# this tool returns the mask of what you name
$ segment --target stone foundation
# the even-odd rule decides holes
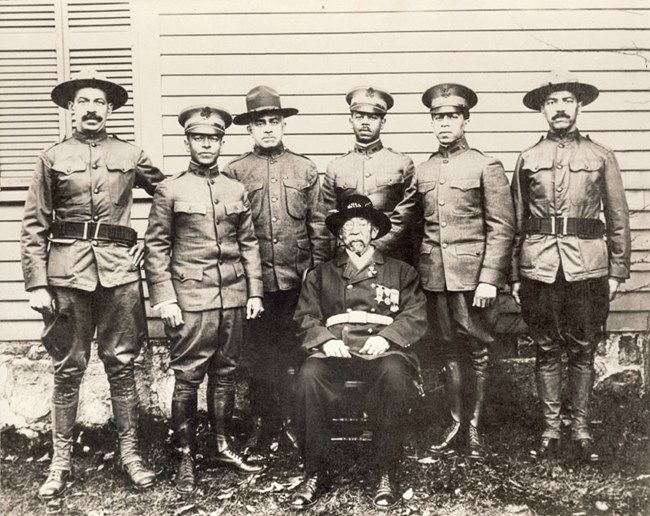
[[[50,401],[53,379],[50,360],[40,343],[28,342],[15,342],[3,345],[0,355],[0,429],[11,425],[28,435],[49,430]],[[596,356],[596,390],[606,389],[638,391],[639,395],[649,390],[650,336],[630,333],[613,334],[599,345]],[[142,351],[136,362],[136,377],[141,408],[154,415],[169,417],[174,378],[169,366],[168,350],[163,341],[152,341]],[[501,338],[494,354],[499,376],[509,376],[509,382],[497,382],[495,389],[507,384],[534,396],[534,348],[528,337],[507,335]],[[78,423],[87,426],[98,426],[104,424],[112,417],[108,383],[94,346],[90,364],[82,382]],[[426,391],[440,390],[436,370],[424,370]],[[200,392],[199,406],[205,408],[205,381]]]

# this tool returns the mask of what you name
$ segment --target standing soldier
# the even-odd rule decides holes
[[[354,194],[362,194],[369,197],[375,207],[390,217],[396,205],[402,200],[414,174],[414,165],[410,158],[389,148],[384,147],[380,138],[382,130],[386,122],[386,114],[394,104],[393,97],[387,92],[379,88],[363,86],[352,89],[346,94],[346,100],[350,107],[350,121],[356,140],[354,149],[330,162],[327,169],[323,184],[323,197],[328,208],[340,210],[347,198]],[[409,239],[413,232],[404,230],[398,239],[393,241],[393,248],[389,254],[394,257],[413,264],[414,244]],[[378,241],[377,246],[384,251],[388,251]]]
[[[516,235],[511,276],[513,297],[522,307],[522,313],[536,347],[536,368],[538,392],[543,407],[544,429],[538,448],[530,451],[533,458],[548,456],[557,451],[561,428],[560,413],[561,355],[563,346],[567,351],[570,392],[572,438],[582,459],[596,462],[600,457],[593,451],[593,441],[588,426],[588,408],[593,382],[595,349],[604,329],[611,300],[615,297],[619,284],[629,277],[631,247],[628,209],[618,164],[612,151],[578,132],[576,122],[582,107],[594,101],[600,93],[596,87],[580,82],[568,72],[553,72],[542,85],[526,94],[522,103],[528,108],[542,113],[549,125],[549,134],[519,156],[512,183],[512,191],[516,212]],[[605,224],[599,219],[601,206],[604,212]]]
[[[235,378],[243,335],[244,318],[256,318],[262,311],[262,287],[259,251],[252,222],[250,207],[244,186],[219,173],[217,162],[225,132],[232,119],[228,112],[216,106],[193,106],[183,110],[177,119],[185,132],[185,143],[191,157],[188,169],[161,184],[155,194],[145,238],[145,267],[152,305],[159,311],[170,343],[170,364],[175,376],[171,421],[174,446],[181,456],[176,474],[176,490],[182,494],[192,494],[196,488],[194,469],[197,399],[198,388],[208,373],[207,398],[209,423],[215,436],[216,462],[233,468],[243,473],[258,473],[263,467],[248,463],[230,444],[228,426],[234,402]]]
[[[508,183],[502,164],[497,160],[469,147],[464,135],[470,109],[477,103],[477,95],[470,89],[459,84],[445,83],[431,87],[422,96],[423,104],[430,109],[434,132],[440,144],[438,151],[416,168],[415,178],[393,216],[393,233],[424,216],[424,236],[420,251],[419,270],[430,310],[430,321],[437,321],[437,327],[443,346],[442,353],[446,362],[445,377],[451,409],[452,422],[446,427],[441,441],[430,446],[431,452],[445,454],[454,452],[453,446],[463,423],[463,378],[460,367],[461,356],[469,356],[473,373],[473,398],[469,419],[468,434],[469,458],[481,459],[484,454],[482,437],[478,430],[484,401],[489,363],[489,346],[494,341],[493,334],[497,313],[495,302],[498,289],[505,286],[514,236],[514,214]]]
[[[146,335],[146,321],[139,281],[142,246],[137,244],[137,234],[130,226],[133,186],[142,187],[150,194],[164,177],[139,148],[106,133],[106,118],[128,101],[128,92],[121,86],[108,80],[93,69],[85,68],[74,78],[59,84],[52,91],[52,101],[73,113],[75,125],[74,135],[40,153],[26,201],[21,238],[22,266],[31,307],[43,315],[45,326],[41,339],[54,363],[54,383],[52,414],[53,455],[48,478],[39,490],[39,497],[47,500],[61,495],[71,481],[71,457],[73,434],[79,399],[79,387],[88,363],[92,338],[97,330],[99,356],[103,363],[109,381],[113,413],[118,431],[122,464],[132,483],[139,488],[151,486],[155,480],[154,474],[145,467],[137,449],[137,396],[134,377],[133,362]]]
[[[282,108],[279,93],[266,86],[257,86],[247,93],[246,100],[247,112],[234,117],[234,123],[246,126],[255,143],[253,150],[233,160],[224,170],[224,174],[243,183],[248,191],[255,230],[259,242],[264,286],[265,312],[262,318],[248,322],[244,366],[248,370],[251,408],[256,426],[248,445],[262,449],[281,428],[284,437],[295,446],[295,440],[288,427],[291,399],[287,376],[287,368],[297,344],[289,329],[298,298],[302,277],[306,270],[326,259],[329,253],[329,237],[324,223],[325,211],[316,166],[311,160],[284,147],[282,140],[285,129],[285,118],[299,113],[296,108]]]

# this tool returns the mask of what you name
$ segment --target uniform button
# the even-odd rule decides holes
[[[100,190],[99,188],[95,188],[94,193],[97,194],[101,191]]]
[[[219,220],[216,220],[215,223],[217,225],[219,225],[220,221],[219,223]]]
[[[348,331],[349,329],[349,327],[345,326],[343,327],[343,331]]]
[[[367,178],[371,177],[371,175],[372,174],[368,173],[366,175]]]
[[[272,219],[273,222],[277,222],[278,218],[274,216]]]
[[[446,180],[444,179],[440,179],[439,182],[441,184],[445,184]]]
[[[376,309],[375,308],[371,308],[371,310],[370,311],[374,313],[375,311],[376,313]]]
[[[441,247],[446,249],[448,246],[448,244],[447,243],[443,243],[442,245],[443,246]]]
[[[559,169],[560,169],[564,166],[562,164],[558,164],[557,167]]]
[[[447,223],[446,222],[442,222],[441,225],[441,227],[446,227],[447,225]]]
[[[277,181],[277,179],[275,178],[271,178],[271,182],[274,183],[278,182]]]
[[[93,169],[97,169],[98,167],[98,165],[97,164],[93,164],[92,167]]]
[[[564,144],[560,143],[559,146],[560,148],[564,148]]]
[[[443,162],[443,164],[448,164],[449,162],[449,160],[448,159],[444,159]]]
[[[220,240],[218,240],[217,243],[218,245],[222,245],[222,241]]]
[[[213,185],[215,184],[215,180],[214,179],[210,179],[210,184]]]
[[[277,197],[272,197],[271,200],[273,202],[277,202]]]
[[[348,311],[348,313],[352,311],[352,309],[351,308],[347,308],[346,311],[347,313]]]
[[[445,201],[444,200],[440,200],[439,203],[440,206],[444,206],[445,205]]]
[[[216,205],[220,202],[217,200],[215,200],[214,203]]]
[[[562,192],[563,190],[563,188],[562,187],[558,187],[557,190],[558,192]]]
[[[100,220],[99,219],[99,217],[100,216],[97,215],[93,216],[93,220],[96,221]]]
[[[372,328],[368,328],[367,332],[370,334],[374,333],[373,332],[373,329]]]
[[[97,246],[98,245],[98,241],[97,240],[93,240],[92,243],[93,246]]]
[[[369,196],[370,194],[369,190],[368,192],[367,190],[365,193],[366,196]]]
[[[96,147],[98,145],[94,142],[92,142],[91,145],[92,147]]]
[[[345,287],[349,290],[351,290],[353,287],[353,285],[351,284],[349,284]]]
[[[224,262],[223,260],[219,260],[218,264],[222,266],[223,264],[224,266]]]
[[[273,241],[274,243],[278,243],[278,238],[274,238]]]
[[[375,288],[376,286],[376,284],[375,283],[371,283],[371,288]]]

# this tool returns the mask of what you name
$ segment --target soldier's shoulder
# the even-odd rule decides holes
[[[159,184],[167,184],[178,180],[187,174],[187,170],[184,170],[168,177]]]
[[[248,151],[234,158],[226,165],[226,169],[230,167],[243,160],[249,156],[253,154],[252,151]]]
[[[59,147],[65,144],[72,138],[69,136],[64,136],[64,137],[57,141],[46,147],[42,150],[42,153],[48,153],[54,151]]]
[[[580,139],[582,140],[588,144],[589,144],[598,150],[606,154],[612,152],[611,148],[599,142],[592,139],[589,135],[585,135],[585,137]]]
[[[288,148],[285,148],[285,152],[289,155],[290,155],[296,158],[294,159],[304,160],[309,163],[315,166],[313,162],[310,158],[303,154],[298,153]]]
[[[340,155],[336,156],[331,160],[329,164],[333,164],[338,163],[340,162],[353,153],[353,150],[348,150],[348,151]]]
[[[411,161],[411,158],[405,154],[394,149],[390,147],[384,147],[384,149],[390,153],[391,153],[401,158]]]
[[[108,135],[108,141],[110,141],[118,144],[123,145],[134,150],[140,151],[140,147],[134,143],[125,139],[121,137],[116,134],[113,133]]]
[[[542,147],[547,141],[546,137],[543,134],[535,143],[524,149],[521,153],[522,155],[538,149]]]

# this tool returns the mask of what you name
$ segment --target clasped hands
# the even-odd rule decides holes
[[[384,337],[377,335],[368,338],[359,353],[376,356],[380,355],[385,352],[390,348],[390,344]],[[342,340],[336,339],[332,339],[322,344],[322,350],[327,357],[350,358],[351,356],[349,349]]]

